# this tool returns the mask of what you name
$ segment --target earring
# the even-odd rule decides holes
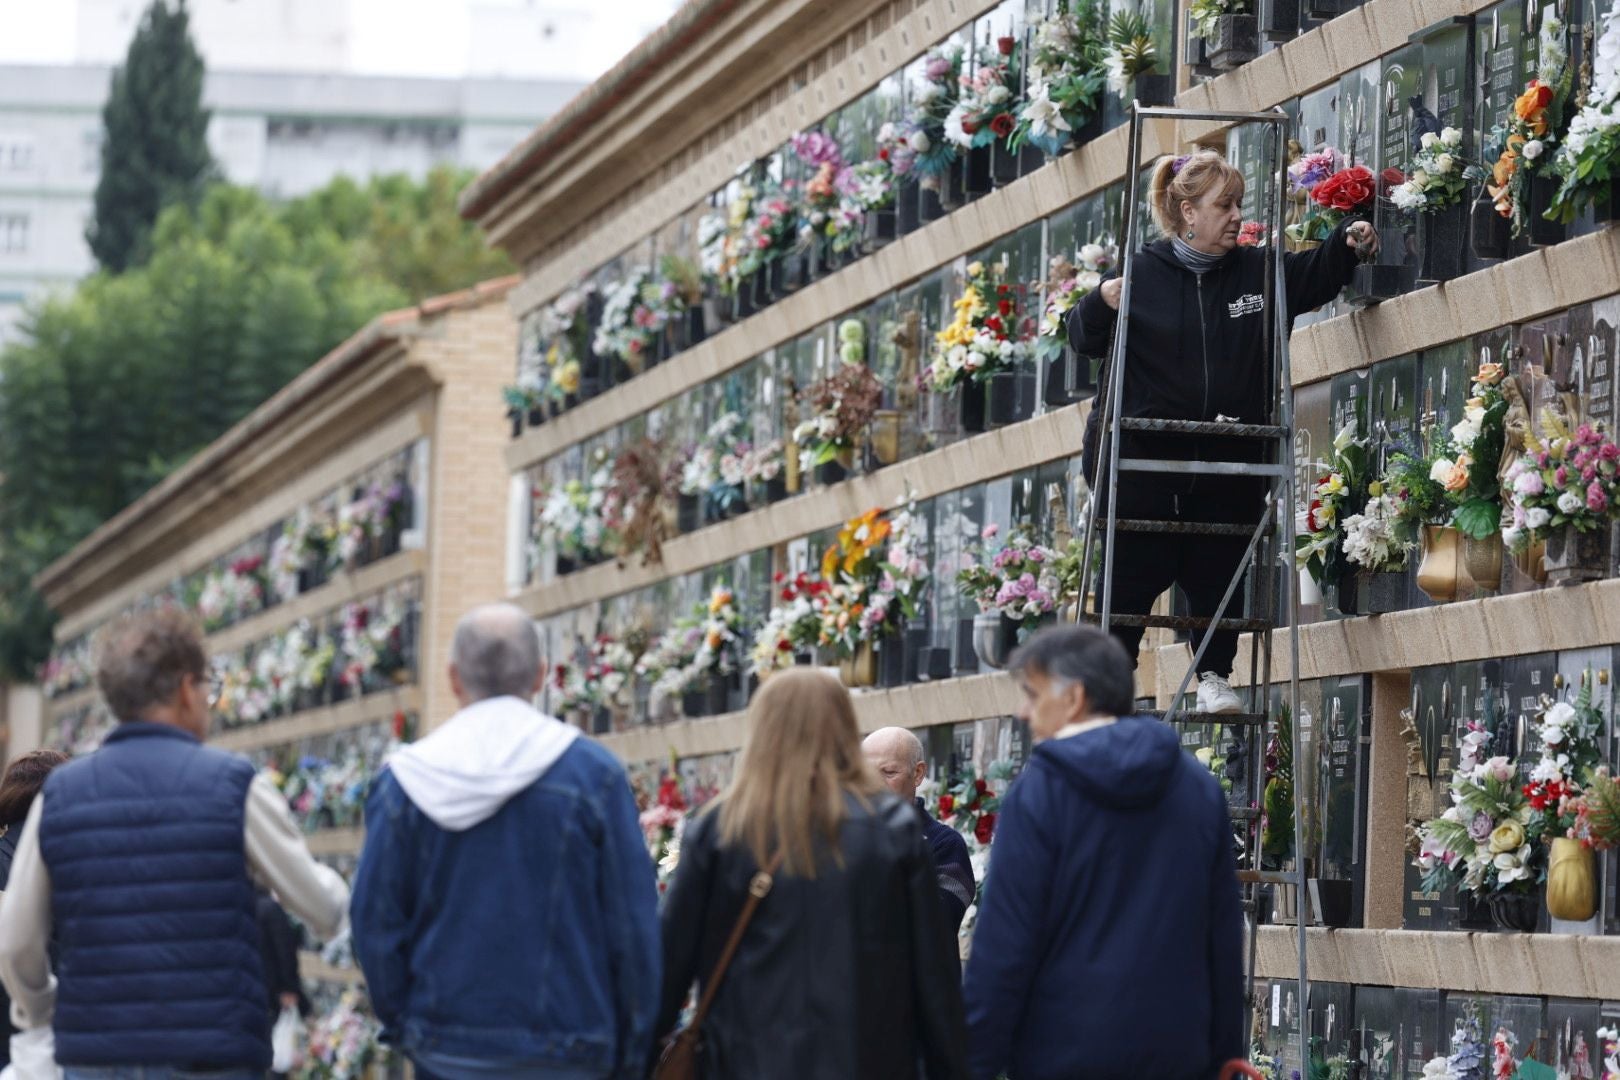
[[[1195,230],[1189,228],[1184,235],[1185,239],[1189,241],[1197,237]]]

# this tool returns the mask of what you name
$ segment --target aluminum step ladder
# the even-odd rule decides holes
[[[1145,106],[1133,101],[1130,113],[1129,176],[1122,250],[1121,296],[1104,388],[1098,399],[1102,439],[1084,518],[1081,596],[1087,598],[1080,615],[1103,628],[1136,627],[1201,632],[1187,671],[1162,718],[1169,723],[1184,715],[1183,704],[1215,629],[1251,633],[1250,678],[1244,712],[1210,717],[1212,723],[1250,733],[1234,742],[1246,756],[1244,806],[1231,810],[1234,831],[1242,838],[1238,872],[1247,927],[1245,1032],[1252,1031],[1258,924],[1267,890],[1282,885],[1294,885],[1298,934],[1301,1069],[1309,1062],[1307,926],[1310,921],[1301,822],[1305,821],[1299,782],[1293,785],[1295,869],[1281,872],[1261,869],[1261,828],[1265,740],[1272,727],[1273,612],[1283,612],[1289,649],[1287,695],[1295,770],[1303,760],[1300,733],[1298,578],[1293,569],[1296,494],[1293,461],[1294,416],[1283,267],[1284,200],[1287,189],[1287,139],[1293,122],[1284,112],[1228,113]],[[1265,288],[1273,411],[1265,423],[1128,418],[1118,420],[1127,373],[1126,346],[1134,264],[1139,244],[1143,129],[1151,121],[1265,125],[1273,187],[1266,205],[1267,273]],[[1212,617],[1120,613],[1113,610],[1113,551],[1121,533],[1249,537],[1246,554]],[[1269,481],[1268,498],[1256,524],[1216,524],[1119,518],[1116,499],[1106,499],[1106,512],[1099,508],[1100,493],[1117,491],[1122,473],[1254,477]],[[1127,432],[1165,436],[1220,437],[1253,441],[1262,451],[1256,463],[1121,457],[1121,435]],[[1246,574],[1249,616],[1236,613],[1234,601]],[[1100,588],[1094,595],[1093,564],[1100,560]]]

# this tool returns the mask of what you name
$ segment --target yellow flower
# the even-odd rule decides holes
[[[576,393],[580,387],[581,373],[580,367],[577,361],[568,361],[558,368],[555,375],[555,379],[560,389],[566,394]]]
[[[709,606],[709,611],[711,615],[719,614],[723,609],[731,604],[733,600],[732,592],[725,589],[718,589],[713,593]]]
[[[547,365],[554,368],[558,365],[561,354],[560,345],[554,341],[547,351],[545,358]]]
[[[1515,820],[1509,819],[1496,827],[1490,835],[1489,849],[1492,854],[1516,852],[1524,843],[1526,838],[1524,828]]]
[[[982,275],[984,270],[983,263],[976,261],[969,264],[966,268],[967,275],[971,278],[976,278]]]

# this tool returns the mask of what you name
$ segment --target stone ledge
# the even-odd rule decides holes
[[[413,685],[391,690],[375,692],[356,699],[303,712],[284,718],[229,730],[214,735],[207,741],[215,747],[242,752],[295,742],[307,738],[335,733],[386,720],[398,712],[420,712],[422,695],[420,688]]]

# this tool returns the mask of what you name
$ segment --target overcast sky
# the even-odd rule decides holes
[[[475,3],[485,6],[530,9],[538,22],[552,8],[589,11],[594,23],[589,32],[568,43],[564,53],[576,70],[555,72],[555,76],[589,79],[601,74],[674,10],[678,0],[565,0],[551,5],[542,0],[348,0],[352,21],[349,70],[356,73],[454,77],[469,74],[505,74],[498,71],[469,71],[469,66],[479,67],[476,57],[469,65],[469,8]],[[0,0],[0,63],[71,63],[75,58],[76,0]]]

